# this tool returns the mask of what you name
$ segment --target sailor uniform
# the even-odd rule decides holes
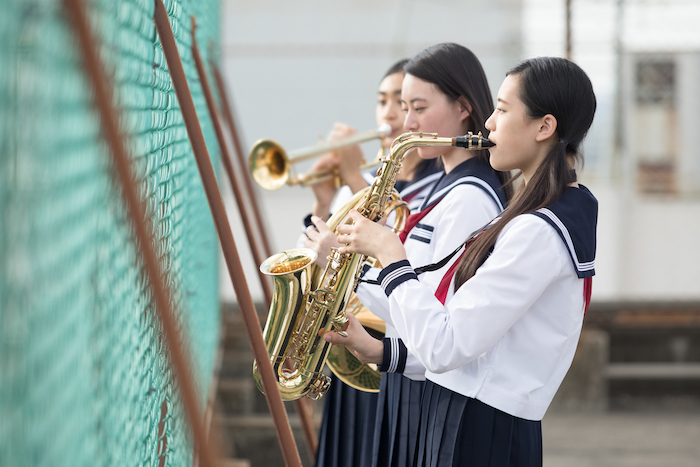
[[[474,157],[457,166],[448,174],[444,174],[421,205],[419,213],[412,214],[407,221],[407,227],[401,235],[408,256],[415,265],[434,263],[448,255],[473,232],[489,222],[504,209],[505,197],[500,187],[501,183],[493,169],[482,159]],[[416,451],[421,398],[425,377],[425,368],[418,360],[410,355],[398,338],[398,333],[393,326],[387,296],[374,282],[381,269],[367,269],[362,276],[365,281],[357,287],[357,296],[366,307],[376,315],[386,321],[385,355],[395,355],[394,359],[386,357],[379,369],[383,371],[380,386],[372,466],[410,465]],[[449,261],[442,269],[422,274],[419,279],[428,291],[435,291],[446,269],[450,266]],[[396,345],[394,353],[386,350],[390,345]]]
[[[324,397],[325,401],[315,466],[320,467],[346,467],[369,466],[371,462],[378,394],[357,390],[347,385],[333,375],[329,390]],[[413,181],[397,181],[395,187],[403,199],[414,210],[418,210],[435,183],[444,172],[439,169],[435,161],[429,161],[416,175]],[[333,203],[331,213],[341,208],[353,194],[346,185],[340,190]],[[365,173],[364,178],[370,185],[374,180],[374,174]],[[312,224],[309,215],[305,221],[304,234],[307,227]],[[419,392],[416,396],[416,405],[421,397]],[[303,247],[303,236],[299,243]]]
[[[417,266],[435,263],[446,257],[458,247],[470,234],[486,225],[504,209],[505,197],[500,187],[501,183],[493,169],[482,159],[474,157],[460,164],[449,173],[442,176],[420,208],[420,212],[411,215],[407,223],[407,227],[401,235],[408,259]],[[362,276],[363,282],[357,288],[357,295],[360,300],[369,310],[387,323],[386,338],[399,336],[392,324],[392,319],[389,310],[389,302],[380,287],[374,285],[381,269],[375,268],[367,268]],[[439,270],[428,272],[420,276],[420,281],[433,290],[436,290],[445,272],[459,258],[455,256]],[[409,357],[405,364],[404,375],[416,380],[424,380],[424,368],[418,361]],[[413,219],[419,220],[411,225]]]
[[[502,229],[490,255],[472,278],[463,284],[443,305],[416,275],[411,262],[405,260],[386,266],[377,277],[389,299],[391,319],[408,349],[426,368],[427,385],[422,404],[417,465],[456,465],[470,458],[486,459],[476,465],[504,465],[489,461],[491,452],[510,452],[509,465],[541,465],[541,430],[539,424],[573,360],[590,294],[590,282],[593,275],[596,239],[597,201],[585,187],[567,188],[561,198],[547,208],[516,217]],[[470,418],[471,410],[476,408],[487,419],[511,417],[510,428],[492,436],[489,444],[479,447],[472,437],[482,426],[483,420]],[[436,433],[459,431],[457,441],[443,442]],[[447,403],[450,413],[443,413]]]
[[[438,165],[437,160],[430,160],[423,164],[420,170],[411,181],[403,180],[397,180],[394,187],[404,201],[408,203],[411,213],[419,211],[422,204],[436,182],[441,177],[444,172]],[[344,205],[352,196],[352,192],[348,186],[343,186],[339,191],[331,207],[331,212],[335,212],[341,209]],[[376,171],[364,173],[363,177],[370,186],[375,179]]]

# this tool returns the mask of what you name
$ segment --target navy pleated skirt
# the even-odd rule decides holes
[[[325,404],[315,466],[320,467],[346,467],[369,466],[371,462],[378,394],[361,391],[355,389],[345,384],[333,375],[331,385],[324,398]]]
[[[425,382],[412,380],[397,373],[382,373],[380,387],[379,399],[377,405],[377,416],[374,437],[372,460],[372,467],[383,467],[388,466],[403,467],[412,465],[416,453],[421,404],[421,398]]]
[[[442,387],[430,381],[426,381],[421,406],[421,415],[417,454],[412,465],[419,467],[467,466],[472,467],[542,467],[542,445],[541,422],[522,419],[503,412],[475,399],[464,396]]]

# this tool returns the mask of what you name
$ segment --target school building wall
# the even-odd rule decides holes
[[[591,76],[598,99],[598,113],[584,147],[586,163],[580,180],[596,194],[600,203],[597,268],[593,291],[593,301],[652,300],[671,301],[700,299],[700,249],[696,245],[700,232],[700,131],[695,131],[700,123],[700,37],[695,26],[700,23],[700,4],[692,0],[629,0],[621,2],[572,1],[572,57]],[[348,123],[361,131],[374,128],[375,89],[386,68],[400,58],[410,56],[437,42],[453,41],[471,48],[483,62],[494,97],[506,71],[521,59],[538,55],[565,55],[565,1],[544,0],[454,1],[354,1],[336,5],[321,1],[285,2],[274,0],[253,3],[231,0],[222,2],[222,63],[247,149],[259,138],[273,138],[290,150],[313,144],[338,121]],[[645,59],[671,58],[675,64],[674,118],[677,123],[673,138],[672,193],[647,193],[640,186],[640,159],[631,149],[633,138],[661,132],[658,128],[641,128],[630,119],[634,112],[635,67]],[[287,187],[275,192],[259,191],[275,252],[294,246],[300,232],[301,219],[309,212],[313,199],[310,189]],[[262,299],[257,276],[234,203],[227,190],[225,197],[253,296]],[[227,273],[221,273],[222,296],[226,301],[235,299]],[[369,155],[377,151],[376,141],[363,145]]]

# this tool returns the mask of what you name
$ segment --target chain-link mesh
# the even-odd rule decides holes
[[[150,304],[149,286],[140,271],[140,264],[121,194],[111,175],[108,149],[99,134],[99,118],[90,101],[90,87],[79,61],[75,40],[59,0],[8,0],[0,8],[0,180],[0,436],[0,466],[149,466],[192,465],[192,446],[175,381],[168,364],[166,342]],[[206,400],[219,333],[217,239],[181,114],[153,22],[153,0],[97,0],[90,7],[90,19],[102,43],[101,56],[114,80],[117,103],[121,108],[120,124],[130,137],[134,168],[156,237],[156,250],[171,289],[178,321],[191,355],[201,408]],[[218,46],[219,0],[165,1],[214,166],[218,166],[218,149],[190,50],[191,14],[198,17],[197,35],[205,60]]]

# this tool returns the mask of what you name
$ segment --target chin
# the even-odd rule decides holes
[[[494,155],[491,149],[489,149],[489,163],[493,169],[500,171],[508,171],[513,169],[509,168],[503,167],[503,164],[499,164],[499,161],[497,157],[494,157]]]
[[[429,160],[436,159],[440,157],[441,153],[444,148],[440,147],[431,147],[427,146],[425,147],[417,147],[417,153],[421,159]]]

